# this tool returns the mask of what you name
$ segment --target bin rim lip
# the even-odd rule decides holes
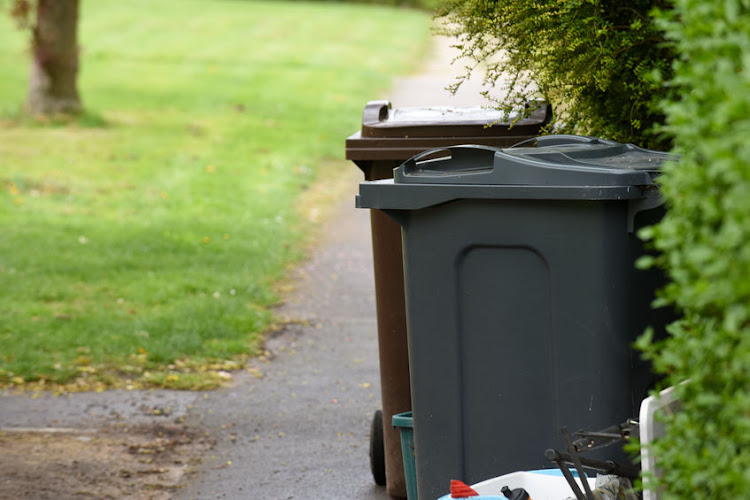
[[[601,201],[599,202],[637,200],[660,197],[660,192],[655,185],[645,186],[626,185],[620,186],[559,186],[537,185],[485,185],[463,184],[405,184],[395,183],[393,179],[361,182],[359,186],[359,192],[356,196],[356,207],[387,210],[418,210],[450,202],[471,200],[476,201]]]
[[[480,144],[492,147],[507,148],[519,142],[528,140],[537,137],[535,133],[512,129],[503,134],[489,135],[474,135],[468,134],[460,136],[428,135],[416,137],[386,136],[363,137],[360,130],[346,138],[345,145],[345,159],[356,162],[371,161],[381,161],[396,162],[394,168],[415,155],[431,149],[452,147],[463,143]]]

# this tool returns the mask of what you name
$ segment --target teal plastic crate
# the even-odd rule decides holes
[[[411,411],[392,416],[392,425],[400,430],[401,444],[403,458],[404,472],[407,491],[407,500],[418,500],[416,469],[413,426],[413,416]]]

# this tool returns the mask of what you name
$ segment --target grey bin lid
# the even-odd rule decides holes
[[[458,199],[568,199],[607,200],[649,198],[659,197],[654,182],[664,162],[675,157],[667,153],[643,149],[630,144],[623,144],[596,138],[581,136],[558,135],[535,138],[505,149],[474,145],[458,146],[424,152],[405,162],[394,171],[394,179],[361,184],[357,203],[360,208],[417,209]]]

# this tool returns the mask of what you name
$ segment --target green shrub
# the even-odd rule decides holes
[[[684,313],[684,318],[669,327],[670,338],[647,347],[658,371],[667,375],[666,384],[676,385],[685,410],[668,419],[667,435],[654,445],[653,453],[663,470],[664,499],[731,499],[750,498],[750,76],[750,3],[743,0],[708,2],[700,0],[675,0],[672,12],[661,14],[660,21],[677,55],[672,83],[676,93],[664,106],[667,132],[674,136],[676,151],[682,155],[678,163],[665,168],[662,181],[669,212],[659,225],[645,234],[663,254],[656,261],[668,272],[671,282],[663,292],[661,302],[672,304]]]
[[[438,10],[438,15],[446,17],[449,23],[445,31],[460,37],[459,46],[464,56],[487,65],[488,96],[497,98],[501,107],[513,108],[539,91],[555,107],[560,130],[594,135],[651,147],[665,147],[663,138],[649,133],[653,125],[661,122],[664,116],[656,110],[655,103],[664,96],[663,86],[654,78],[654,73],[669,77],[671,55],[663,43],[663,37],[649,17],[650,10],[664,2],[656,0],[565,0],[542,2],[535,0],[447,0]],[[511,76],[509,99],[496,85]]]

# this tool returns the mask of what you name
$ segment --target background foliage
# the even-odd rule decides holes
[[[439,4],[442,0],[318,0],[316,1],[329,2],[352,3],[386,5],[387,6],[413,8],[419,9],[425,11],[433,11]],[[292,1],[300,1],[305,2],[317,0],[289,0]]]
[[[676,92],[664,107],[668,132],[673,135],[681,161],[666,168],[662,180],[669,211],[661,223],[646,234],[663,253],[657,262],[668,271],[672,283],[663,292],[662,303],[671,303],[684,312],[684,319],[670,326],[670,338],[647,348],[658,369],[667,375],[667,384],[675,386],[685,410],[671,417],[667,435],[654,446],[654,453],[663,469],[664,499],[698,498],[725,499],[750,498],[750,216],[750,30],[750,3],[745,0],[710,2],[699,0],[675,0],[673,11],[660,14],[660,22],[678,55],[673,82]]]
[[[707,1],[703,0],[648,1],[564,0],[551,1],[521,0],[448,0],[438,12],[454,23],[446,30],[460,36],[463,55],[488,66],[488,91],[501,105],[512,106],[539,91],[555,106],[562,129],[667,150],[674,142],[681,161],[666,168],[661,181],[669,213],[658,226],[643,232],[662,253],[655,261],[667,271],[671,281],[661,294],[657,306],[674,305],[684,317],[669,327],[669,338],[661,342],[652,342],[648,334],[639,341],[660,372],[666,375],[665,385],[676,385],[685,410],[671,417],[668,433],[653,449],[663,471],[664,498],[750,498],[750,204],[750,3],[746,0]],[[510,86],[509,100],[504,100],[502,85]],[[646,258],[640,264],[647,267],[655,262]]]
[[[652,9],[665,3],[659,0],[566,0],[541,2],[534,0],[447,0],[438,10],[438,15],[446,16],[451,23],[445,30],[460,37],[460,47],[464,55],[487,66],[488,94],[509,109],[540,93],[554,105],[561,130],[603,137],[653,148],[668,146],[661,137],[650,133],[651,127],[664,119],[654,105],[666,92],[654,75],[669,77],[671,55],[649,14]],[[505,98],[504,84],[509,86],[509,100]]]

